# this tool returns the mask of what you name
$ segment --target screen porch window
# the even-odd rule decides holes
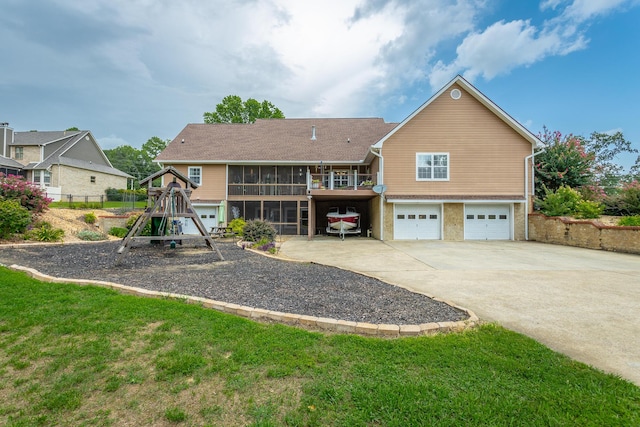
[[[200,167],[189,167],[188,170],[188,178],[195,183],[199,185],[201,184],[202,168]]]
[[[444,181],[449,180],[449,153],[416,153],[416,180],[421,181],[427,181],[431,180],[436,181]]]

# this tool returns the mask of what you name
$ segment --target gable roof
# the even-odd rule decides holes
[[[543,147],[544,143],[537,137],[488,98],[470,83],[461,76],[458,75],[436,93],[392,130],[375,144],[373,148],[382,148],[385,141],[427,107],[435,100],[454,85],[457,84],[465,90],[478,101],[497,116],[526,140],[531,143],[533,147]]]
[[[0,166],[8,167],[18,169],[22,169],[26,166],[18,162],[13,159],[5,157],[0,155]]]
[[[155,160],[161,163],[232,163],[236,162],[249,163],[279,163],[288,162],[311,163],[327,162],[344,164],[363,162],[368,154],[370,146],[380,139],[395,127],[398,123],[387,123],[381,118],[304,118],[300,119],[259,119],[253,124],[188,124]],[[315,141],[311,138],[315,127]]]
[[[10,145],[19,146],[45,146],[59,141],[61,144],[56,150],[51,153],[41,162],[32,162],[27,165],[22,167],[27,170],[36,169],[47,169],[54,165],[64,165],[108,174],[128,178],[133,178],[133,176],[114,168],[89,131],[84,130],[80,131],[50,131],[14,132],[14,142]],[[82,140],[86,138],[97,146],[100,155],[104,160],[106,164],[100,164],[85,160],[66,156],[64,154]]]
[[[71,140],[78,136],[83,131],[27,131],[25,132],[14,132],[14,141],[9,145],[28,146],[36,146],[45,145],[65,139]]]

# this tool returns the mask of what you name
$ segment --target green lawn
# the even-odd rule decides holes
[[[81,201],[75,201],[70,204],[70,203],[66,201],[52,202],[49,204],[49,208],[61,208],[84,209],[129,209],[133,208],[138,209],[144,209],[148,201],[144,200],[142,201],[137,201],[134,203],[130,202],[112,201],[98,202],[100,201],[91,201],[87,202]]]
[[[148,299],[124,295],[97,287],[42,283],[0,266],[0,425],[15,426],[71,425],[360,426],[640,426],[640,388],[560,355],[528,338],[492,324],[465,333],[390,340],[315,333],[280,325],[261,324],[174,300]]]

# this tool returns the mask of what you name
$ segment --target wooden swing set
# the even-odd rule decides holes
[[[147,207],[137,220],[123,240],[117,251],[116,265],[118,264],[136,242],[160,243],[164,246],[168,243],[171,248],[175,249],[177,245],[187,240],[203,240],[208,247],[215,252],[220,260],[225,260],[191,204],[190,197],[193,189],[197,188],[199,185],[183,175],[172,166],[168,166],[161,170],[140,181],[141,187],[147,185]],[[182,235],[182,221],[186,218],[190,218],[201,235]],[[168,174],[173,175],[173,180],[165,187],[153,187],[153,180]],[[141,236],[142,231],[150,221],[153,236]],[[178,181],[182,181],[182,186]]]

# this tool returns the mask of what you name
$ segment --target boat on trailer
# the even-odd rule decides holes
[[[345,235],[346,234],[361,234],[360,221],[360,214],[352,207],[347,207],[343,209],[336,207],[332,207],[326,215],[328,224],[326,230],[327,234],[338,234],[343,240]]]

